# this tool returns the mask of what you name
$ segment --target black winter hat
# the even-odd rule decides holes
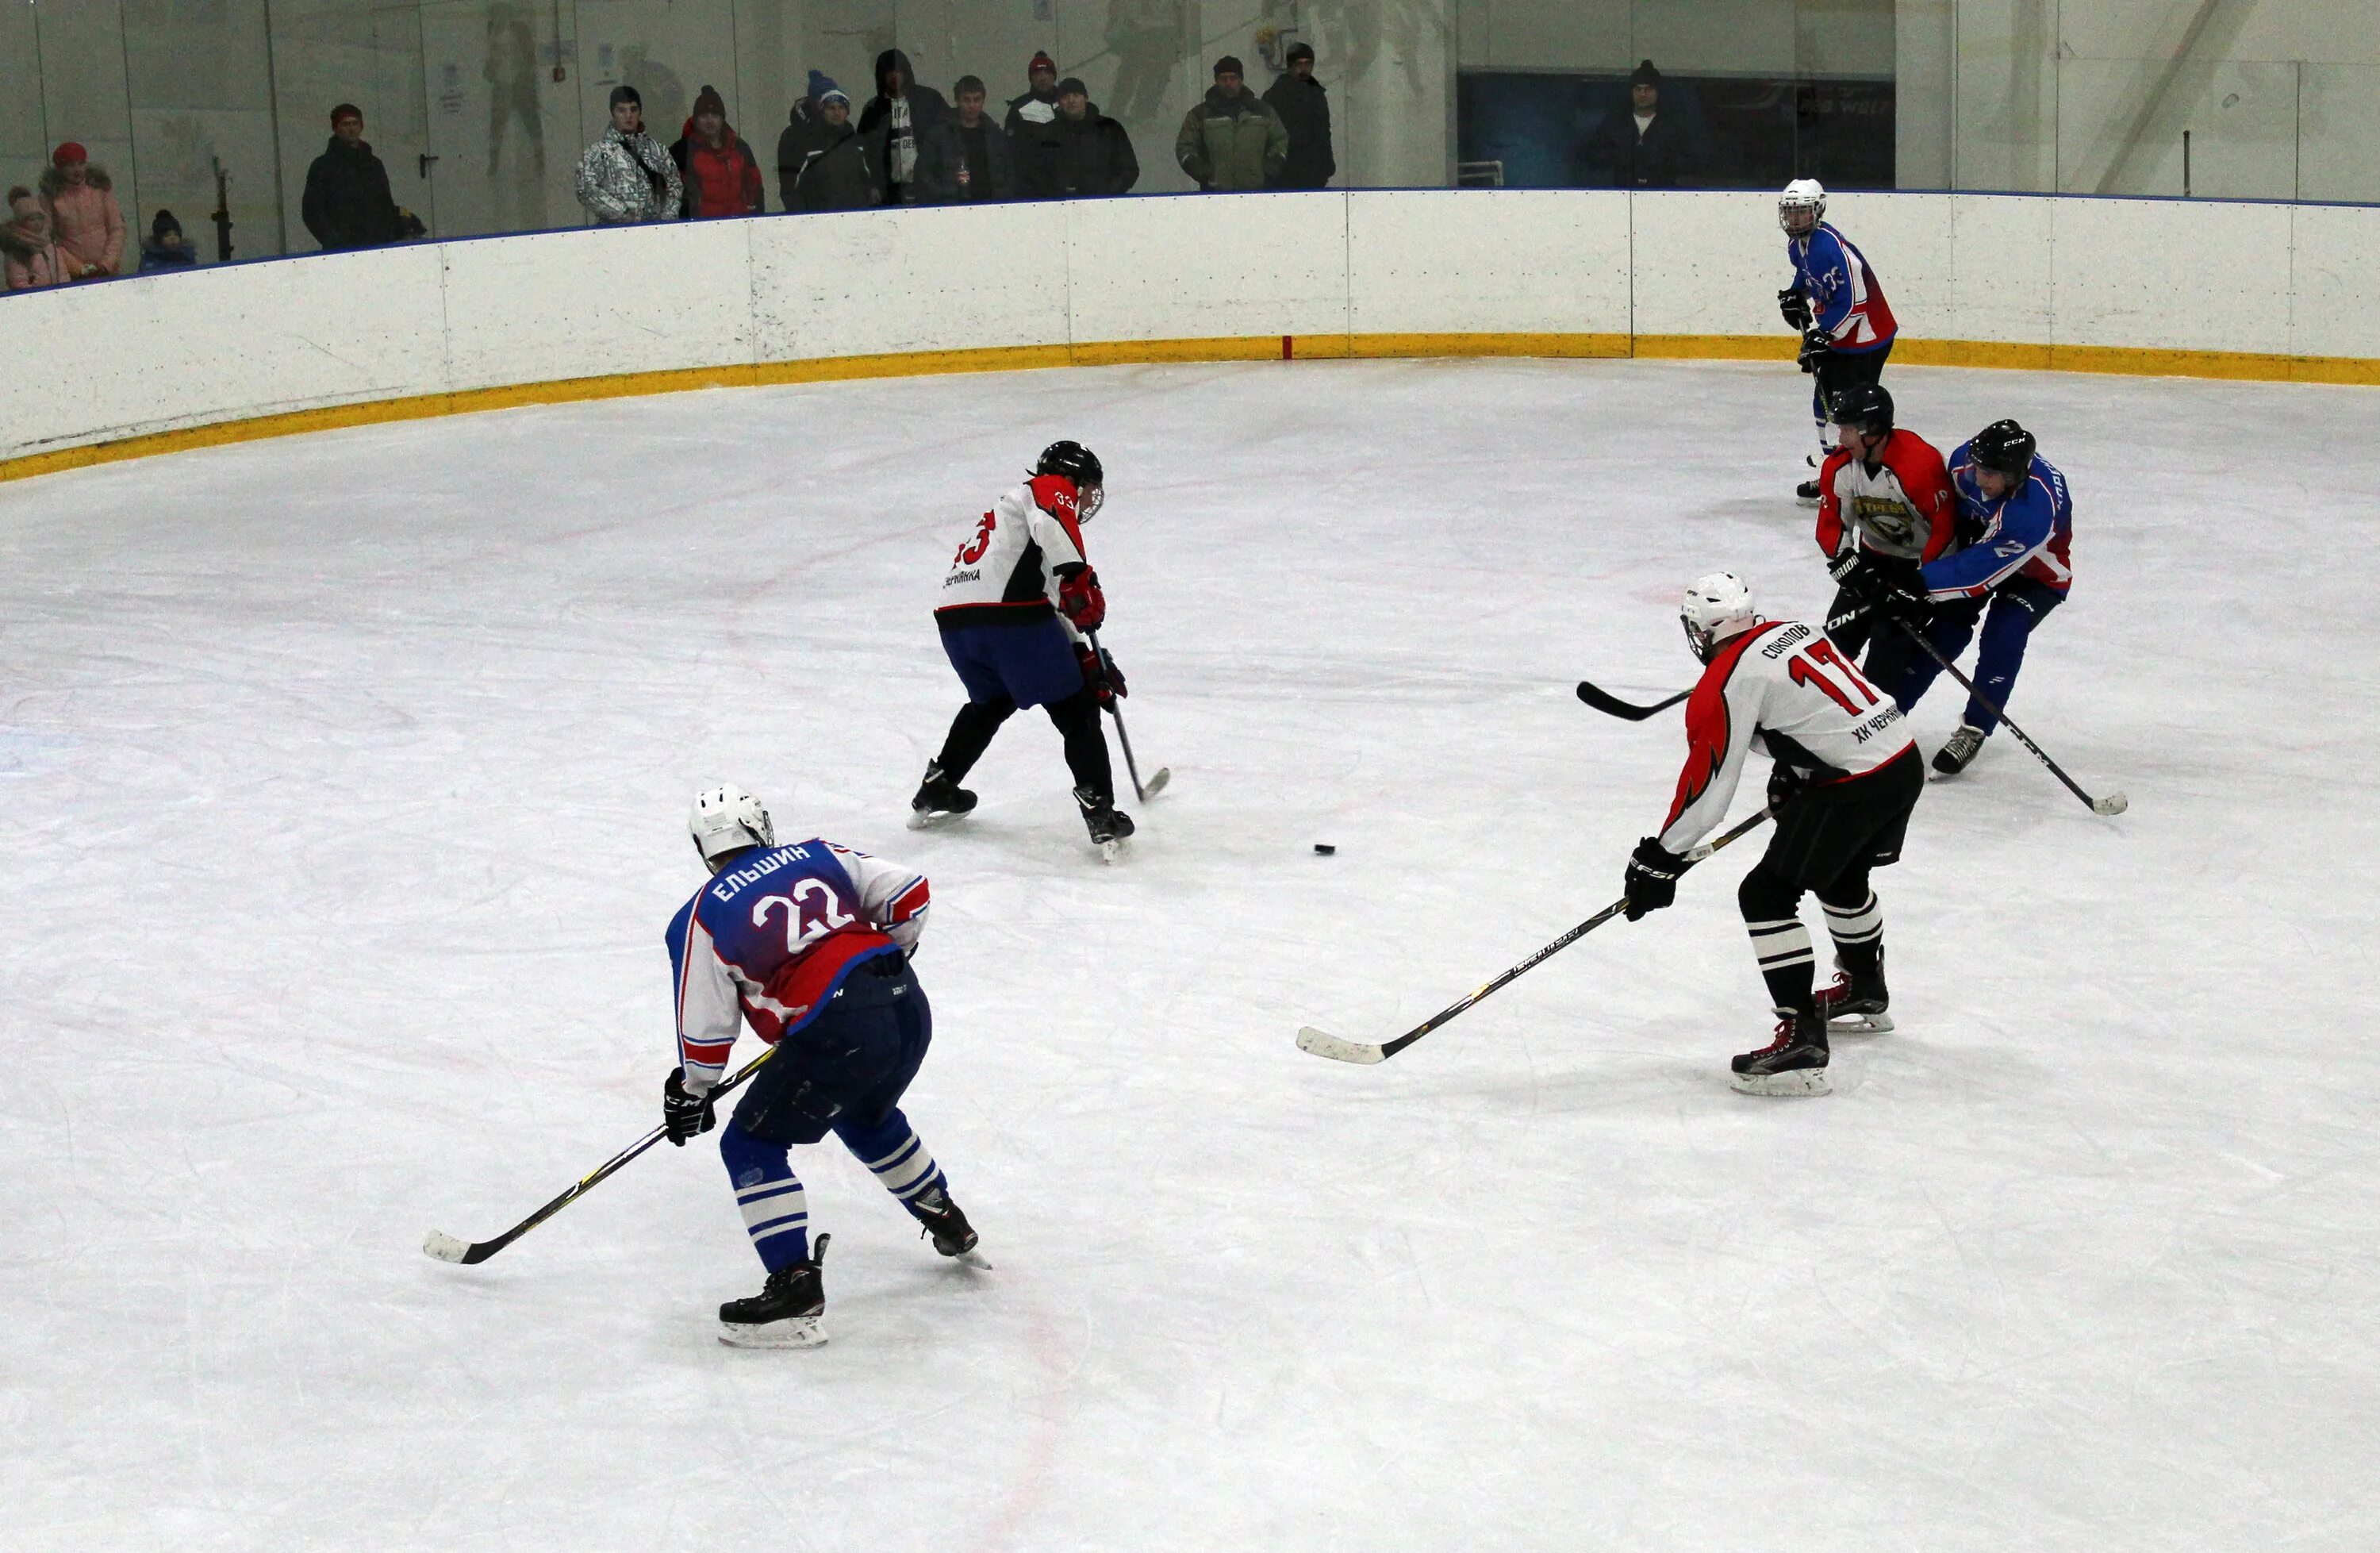
[[[1649,58],[1642,61],[1630,77],[1632,86],[1649,85],[1658,89],[1662,82],[1662,74]]]
[[[1316,58],[1316,52],[1309,43],[1300,42],[1292,45],[1285,57],[1287,63],[1293,63],[1302,59],[1311,62]]]
[[[169,209],[160,208],[152,219],[151,233],[152,241],[162,239],[164,234],[169,230],[179,236],[182,231],[180,224]]]
[[[1081,95],[1087,98],[1087,90],[1086,85],[1079,78],[1068,77],[1057,82],[1054,90],[1057,96],[1063,97],[1070,94]]]
[[[632,103],[641,108],[641,96],[633,86],[624,83],[613,88],[609,98],[609,106],[613,109],[624,103]]]
[[[1218,76],[1226,73],[1245,76],[1242,63],[1237,56],[1226,55],[1218,59],[1213,67],[1214,74]]]

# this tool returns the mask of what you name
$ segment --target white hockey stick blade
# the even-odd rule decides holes
[[[2095,801],[2092,805],[2094,812],[2104,816],[2110,816],[2125,813],[2128,808],[2128,798],[2122,791],[2115,791]]]
[[[1379,1063],[1385,1059],[1386,1053],[1382,1046],[1350,1041],[1311,1026],[1300,1028],[1296,1041],[1299,1048],[1312,1055],[1343,1062],[1365,1065]]]
[[[432,1230],[426,1236],[422,1248],[425,1253],[435,1259],[456,1264],[462,1264],[469,1249],[468,1244],[442,1231]]]
[[[1143,798],[1153,797],[1161,792],[1170,781],[1170,768],[1161,767],[1147,781],[1142,789]]]

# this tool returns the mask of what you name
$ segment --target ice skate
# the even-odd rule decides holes
[[[1818,483],[1815,480],[1801,482],[1796,487],[1796,497],[1801,504],[1806,506],[1817,506],[1821,499],[1821,490]]]
[[[1091,843],[1100,850],[1103,860],[1112,862],[1122,841],[1135,834],[1135,826],[1130,815],[1115,809],[1111,800],[1100,799],[1077,789],[1075,795],[1083,815]]]
[[[1776,1096],[1822,1095],[1831,1092],[1826,1070],[1829,1056],[1823,1021],[1805,1020],[1788,1010],[1779,1009],[1773,1043],[1760,1050],[1738,1056],[1731,1059],[1732,1085],[1740,1093]]]
[[[929,763],[920,788],[913,798],[908,827],[914,830],[926,828],[946,819],[965,814],[977,806],[978,795],[960,787],[945,775],[939,762]]]
[[[1832,985],[1816,991],[1816,1009],[1830,1036],[1851,1033],[1887,1033],[1896,1029],[1888,1009],[1888,995],[1883,976],[1857,977],[1840,970]]]
[[[1987,735],[1971,725],[1962,724],[1933,758],[1931,764],[1934,770],[1942,776],[1954,776],[1962,772],[1978,755]]]
[[[938,1253],[975,1266],[988,1268],[990,1265],[976,1250],[979,1240],[965,1214],[944,1189],[937,1186],[907,1204],[908,1210],[925,1229]]]
[[[802,1348],[820,1345],[827,1340],[821,1324],[824,1306],[821,1266],[831,1236],[822,1232],[814,1239],[811,1257],[770,1274],[759,1295],[723,1303],[720,1308],[720,1340],[728,1345],[751,1348]]]

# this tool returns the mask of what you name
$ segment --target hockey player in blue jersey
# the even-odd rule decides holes
[[[978,1240],[938,1167],[898,1106],[931,1043],[931,1011],[908,962],[921,933],[930,891],[923,874],[817,838],[780,847],[765,807],[732,786],[701,793],[689,820],[694,843],[712,876],[673,918],[666,935],[674,972],[680,1064],[663,1083],[663,1123],[674,1145],[715,1126],[711,1096],[745,1023],[774,1047],[735,1107],[720,1148],[750,1237],[768,1275],[761,1293],[721,1306],[721,1340],[743,1347],[804,1347],[823,1342],[821,1263],[830,1236],[809,1237],[806,1189],[789,1166],[789,1146],[820,1142],[831,1130],[922,1226],[941,1255],[967,1257]]]
[[[1925,637],[1944,657],[1955,659],[1983,621],[1974,678],[1979,694],[1970,698],[1960,727],[1931,763],[1937,772],[1954,776],[1970,764],[2000,720],[1985,701],[2005,709],[2034,629],[2067,598],[2071,581],[2071,498],[2063,474],[2037,455],[2035,437],[2014,421],[2002,419],[1952,452],[1949,461],[1961,548],[1921,568],[1920,580],[1931,607]],[[1920,655],[1889,689],[1905,712],[1922,698],[1939,672],[1933,659]]]
[[[1815,178],[1790,181],[1779,199],[1779,221],[1789,238],[1788,252],[1795,271],[1793,282],[1778,293],[1784,322],[1803,335],[1798,359],[1803,371],[1814,378],[1813,405],[1820,452],[1812,462],[1821,465],[1833,449],[1828,438],[1829,408],[1843,389],[1877,383],[1897,335],[1897,323],[1875,275],[1858,248],[1823,219],[1827,206],[1826,191]],[[1797,496],[1805,503],[1815,503],[1821,495],[1819,482],[1808,480],[1798,486]]]

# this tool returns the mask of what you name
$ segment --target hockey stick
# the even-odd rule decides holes
[[[1609,694],[1588,681],[1580,680],[1575,688],[1578,698],[1592,709],[1630,721],[1643,721],[1689,698],[1691,691],[1678,692],[1649,705],[1640,705],[1623,701]]]
[[[1485,984],[1403,1034],[1381,1045],[1351,1041],[1308,1025],[1299,1031],[1296,1043],[1300,1049],[1313,1055],[1348,1063],[1368,1065],[1383,1062],[1624,911],[1629,903],[1623,897]],[[1723,849],[1770,818],[1770,812],[1765,807],[1712,841],[1688,853],[1687,867]]]
[[[600,1167],[517,1225],[492,1240],[468,1244],[439,1230],[431,1230],[423,1244],[425,1253],[438,1260],[468,1266],[485,1261],[595,1187],[663,1138],[667,1127],[657,1128]],[[713,1087],[707,1098],[716,1099],[744,1083],[777,1049],[770,1046],[721,1085]]]
[[[1119,740],[1137,799],[1144,802],[1151,796],[1161,791],[1170,781],[1170,768],[1160,767],[1145,786],[1141,781],[1118,701],[1111,697],[1106,703],[1106,710],[1115,717]],[[1099,643],[1096,632],[1086,633],[1104,674],[1112,671],[1113,664],[1111,656]]]
[[[2081,801],[2097,815],[2109,816],[2122,813],[2128,809],[2128,798],[2120,789],[2096,799],[2079,785],[1998,706],[1982,693],[1973,681],[1931,642],[1924,633],[1896,617],[1892,620],[1931,658],[1967,690],[1975,702],[1985,707]]]
[[[1692,691],[1674,693],[1648,705],[1642,705],[1621,700],[1588,681],[1580,680],[1575,688],[1578,698],[1592,709],[1630,721],[1643,721],[1690,698]],[[1861,604],[1828,620],[1822,630],[1829,634],[1868,614],[1870,606]]]

